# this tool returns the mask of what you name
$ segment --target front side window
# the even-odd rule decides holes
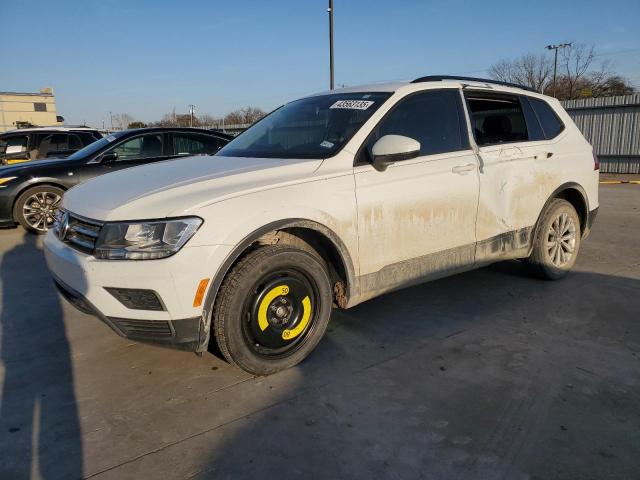
[[[294,101],[278,109],[251,127],[219,151],[218,155],[237,157],[280,158],[290,159],[297,158],[327,158],[336,154],[352,137],[381,105],[390,97],[391,93],[364,92],[321,95]]]
[[[478,146],[527,141],[529,137],[526,123],[521,104],[517,97],[505,96],[497,96],[476,95],[471,93],[467,95],[467,102],[469,107],[474,135]]]
[[[156,134],[154,135],[145,135],[133,138],[124,142],[111,150],[112,151],[118,154],[118,161],[128,161],[162,156],[163,152],[163,138],[161,134]]]
[[[547,140],[555,137],[564,129],[564,125],[555,113],[553,109],[544,101],[530,96],[528,99],[539,120]]]
[[[216,153],[219,148],[219,141],[215,138],[202,135],[175,133],[173,136],[173,145],[174,155],[211,155]]]
[[[373,131],[367,141],[365,155],[371,156],[373,145],[379,138],[390,134],[406,136],[420,142],[420,156],[463,150],[469,148],[465,124],[460,97],[458,90],[435,90],[412,95],[400,101]]]

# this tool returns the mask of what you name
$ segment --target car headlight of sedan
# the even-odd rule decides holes
[[[5,184],[16,178],[18,178],[14,176],[12,177],[1,177],[0,180],[0,186]]]
[[[197,231],[204,221],[196,216],[163,221],[106,223],[102,228],[94,250],[95,257],[100,259],[119,260],[135,260],[158,259],[168,257],[179,251]]]

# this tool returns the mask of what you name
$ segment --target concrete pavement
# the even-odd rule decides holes
[[[640,189],[633,185],[602,185],[600,214],[592,234],[583,244],[575,273],[556,283],[527,278],[518,262],[508,262],[386,295],[347,311],[335,311],[326,337],[304,364],[268,378],[254,378],[208,353],[202,359],[191,354],[136,344],[118,337],[96,319],[79,312],[59,298],[52,285],[42,259],[41,241],[18,230],[0,231],[0,317],[1,329],[0,478],[85,478],[108,479],[151,478],[244,479],[256,478],[471,479],[640,479],[640,204]]]

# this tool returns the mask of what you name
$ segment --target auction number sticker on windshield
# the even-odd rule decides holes
[[[116,140],[116,137],[112,135],[110,135],[107,137],[107,141],[110,142],[112,142]]]
[[[329,109],[345,109],[364,110],[368,109],[375,101],[357,100],[340,100],[331,105]]]

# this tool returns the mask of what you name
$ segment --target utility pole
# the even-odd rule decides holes
[[[113,118],[112,113],[113,112],[109,111],[110,119],[110,124],[112,133],[114,131],[113,122]]]
[[[190,116],[190,127],[193,127],[195,105],[188,105]]]
[[[330,61],[330,90],[334,89],[334,34],[333,14],[334,14],[333,4],[333,0],[329,0],[328,15],[329,13],[329,39]]]
[[[544,48],[555,51],[554,56],[554,68],[553,75],[552,92],[552,96],[556,98],[556,79],[557,67],[558,49],[572,46],[572,42],[568,42],[570,43],[566,43],[554,45],[548,45]]]

